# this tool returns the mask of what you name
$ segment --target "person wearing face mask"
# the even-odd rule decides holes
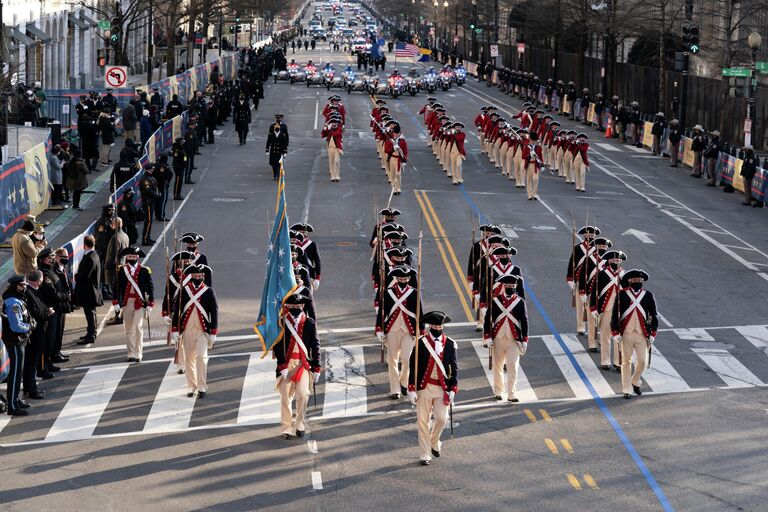
[[[388,167],[390,177],[394,191],[394,195],[401,195],[401,179],[403,167],[408,161],[408,149],[407,142],[401,134],[401,126],[396,122],[392,127],[392,132],[391,137],[387,139],[384,145],[384,151],[387,156]]]
[[[409,284],[416,274],[415,270],[407,266],[397,266],[388,271],[388,277],[394,280],[393,285],[385,290],[383,294],[383,304],[376,316],[375,332],[378,339],[382,344],[386,343],[390,398],[396,400],[407,394],[407,385],[409,376],[408,365],[415,341],[417,312],[422,310],[418,290]],[[419,326],[420,333],[423,329],[423,324]],[[398,367],[402,363],[402,371]]]
[[[169,335],[172,331],[172,321],[171,316],[174,308],[182,289],[191,279],[191,275],[185,275],[185,269],[194,262],[195,255],[188,251],[180,251],[170,257],[170,272],[166,279],[166,284],[161,307],[161,314],[163,319],[167,326]],[[184,356],[182,344],[177,344],[178,351],[177,368],[177,373],[184,374]]]
[[[31,331],[35,328],[34,322],[28,311],[24,297],[27,285],[25,275],[14,275],[9,279],[7,288],[2,295],[2,340],[5,345],[9,359],[9,371],[7,379],[7,392],[8,414],[12,416],[24,416],[28,415],[29,404],[20,397],[25,348],[29,343]]]
[[[597,323],[599,334],[601,368],[609,371],[611,362],[611,344],[612,336],[610,326],[614,311],[615,300],[619,290],[619,282],[623,272],[621,265],[627,258],[623,251],[611,250],[602,254],[602,261],[608,263],[601,266],[590,292],[589,297],[591,314]],[[620,371],[620,348],[617,343],[613,348],[613,365],[615,370]]]
[[[269,155],[269,162],[273,171],[273,180],[277,181],[279,178],[282,159],[287,154],[288,142],[288,135],[281,130],[281,124],[276,122],[272,126],[268,135],[266,143],[266,148],[265,152]]]
[[[490,294],[492,298],[502,292],[503,286],[499,283],[498,279],[506,275],[515,275],[519,280],[517,284],[517,293],[521,298],[525,299],[524,283],[522,275],[521,269],[512,262],[511,257],[517,255],[517,250],[513,247],[502,246],[491,251],[489,283],[494,283]]]
[[[61,352],[65,327],[66,315],[74,310],[73,289],[68,268],[69,262],[69,255],[66,249],[59,248],[54,251],[54,258],[53,271],[58,279],[58,286],[61,293],[67,297],[66,301],[62,302],[58,327],[58,331],[54,341],[51,360],[54,363],[62,363],[70,361],[70,357],[65,355]]]
[[[342,118],[339,116],[329,118],[328,122],[324,125],[320,135],[325,139],[327,148],[329,163],[329,169],[331,182],[340,182],[340,163],[343,152],[343,143],[342,138],[343,134],[342,123]]]
[[[314,231],[313,226],[307,223],[298,223],[291,226],[290,230],[295,231],[303,235],[304,239],[298,244],[304,252],[306,264],[309,271],[309,276],[311,279],[311,285],[314,291],[318,291],[321,277],[321,262],[317,245],[308,235]],[[310,286],[309,281],[305,285]]]
[[[12,237],[13,258],[14,272],[18,274],[25,274],[33,270],[37,269],[37,255],[46,244],[41,244],[36,240],[32,238],[35,230],[35,218],[29,215],[24,221],[22,225]]]
[[[306,295],[292,294],[285,298],[282,313],[282,321],[285,328],[285,334],[274,346],[273,351],[276,361],[277,388],[281,397],[281,433],[285,439],[290,439],[294,436],[303,437],[306,428],[305,415],[310,393],[310,379],[315,385],[321,376],[320,357],[320,349],[315,322],[304,313],[304,306],[310,299]],[[296,404],[296,418],[292,421],[292,403],[295,398]]]
[[[516,396],[517,384],[517,374],[519,367],[520,357],[526,353],[528,338],[528,320],[525,299],[518,294],[518,290],[522,290],[522,280],[518,275],[506,274],[498,278],[495,282],[498,287],[497,291],[490,303],[488,312],[486,316],[483,334],[484,339],[493,352],[493,360],[497,362],[493,367],[493,378],[494,396],[496,400],[503,400],[502,394],[505,390],[503,373],[506,365],[507,373],[506,393],[508,401],[514,403],[520,402]]]
[[[374,248],[377,244],[377,240],[379,235],[379,230],[382,225],[396,222],[397,217],[402,214],[398,209],[392,208],[385,208],[379,211],[379,216],[384,218],[383,220],[376,224],[369,242],[370,247]]]
[[[53,309],[46,305],[41,287],[43,279],[43,274],[39,269],[27,274],[26,279],[27,283],[24,298],[30,317],[33,321],[29,344],[25,346],[23,376],[24,398],[41,399],[45,398],[45,393],[37,388],[36,375],[45,380],[53,378],[54,374],[46,369],[41,360],[44,356],[47,337],[47,326],[49,317],[53,314]]]
[[[583,266],[583,271],[579,275],[579,299],[585,309],[588,309],[589,298],[595,287],[598,274],[601,269],[605,266],[605,262],[602,257],[606,250],[612,247],[612,242],[608,239],[604,237],[596,237],[592,243],[593,250],[589,252]],[[596,336],[597,324],[593,315],[589,314],[587,317],[587,329],[589,352],[598,353]]]
[[[195,232],[186,232],[179,239],[180,242],[186,245],[186,251],[194,254],[194,259],[192,263],[204,265],[208,265],[207,256],[199,251],[199,244],[206,239],[203,236]],[[206,284],[211,287],[210,277],[206,277]]]
[[[462,170],[463,162],[466,158],[465,141],[466,135],[463,131],[465,127],[462,123],[457,122],[453,124],[453,133],[451,142],[450,151],[451,166],[450,174],[453,179],[453,184],[456,185],[463,183],[463,177]]]
[[[585,329],[584,323],[587,312],[585,308],[586,302],[580,299],[582,292],[586,295],[585,274],[585,268],[586,262],[590,255],[596,250],[592,243],[596,236],[600,234],[599,228],[592,226],[583,226],[576,234],[583,236],[583,240],[578,243],[573,249],[568,265],[566,277],[566,281],[571,291],[572,297],[572,306],[576,308],[576,327],[578,335],[585,335]]]
[[[425,334],[419,338],[415,349],[411,354],[409,362],[408,399],[411,403],[416,405],[419,444],[420,448],[420,465],[429,465],[433,457],[440,457],[441,453],[440,437],[445,427],[449,408],[458,390],[457,344],[454,340],[446,336],[443,331],[444,325],[452,320],[441,311],[431,311],[423,315],[421,320],[428,328]],[[430,419],[433,415],[434,419],[430,429]]]
[[[479,309],[480,278],[481,264],[489,250],[488,238],[494,235],[501,235],[501,229],[496,226],[489,224],[484,224],[478,227],[480,234],[480,239],[473,242],[467,265],[467,282],[472,286],[473,302],[473,308]],[[476,329],[478,332],[482,330],[482,323],[478,323]]]
[[[187,383],[187,396],[191,398],[197,393],[197,397],[201,399],[207,395],[207,373],[208,351],[213,350],[218,330],[218,307],[215,292],[204,283],[205,275],[211,271],[206,265],[191,264],[184,269],[184,276],[191,278],[182,286],[178,299],[174,301],[171,328],[174,341],[182,340],[184,366]]]
[[[134,247],[128,247],[122,251],[120,256],[124,258],[124,264],[118,268],[117,283],[117,290],[112,302],[116,313],[123,312],[123,322],[125,333],[128,362],[141,362],[143,353],[143,323],[145,314],[149,314],[154,306],[154,292],[151,269],[139,263],[139,258],[146,256],[140,248]]]
[[[643,283],[649,279],[648,273],[639,269],[633,269],[626,272],[621,278],[621,288],[619,292],[616,306],[617,312],[611,315],[611,327],[612,333],[620,344],[622,357],[621,367],[622,387],[624,399],[631,399],[630,386],[636,395],[642,395],[640,387],[642,374],[645,368],[648,355],[652,348],[658,328],[658,316],[654,295],[650,291],[643,289]],[[633,373],[631,366],[633,351],[636,357],[636,365]]]
[[[236,101],[235,101],[233,109],[233,121],[239,137],[239,145],[245,145],[251,119],[250,105],[244,94],[241,93]]]
[[[480,260],[478,272],[478,284],[477,284],[479,308],[477,319],[476,331],[480,333],[483,329],[489,298],[492,294],[492,289],[495,277],[492,273],[492,268],[498,257],[493,254],[498,249],[503,250],[496,254],[507,254],[506,248],[509,246],[509,241],[501,235],[494,235],[486,238],[487,250],[484,257]]]

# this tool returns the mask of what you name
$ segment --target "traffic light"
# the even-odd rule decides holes
[[[110,32],[110,41],[114,44],[118,44],[121,38],[122,24],[122,16],[116,16],[111,19]]]
[[[98,49],[97,52],[97,63],[99,67],[105,67],[106,65],[106,53],[104,49]]]
[[[735,77],[729,78],[729,97],[733,98],[737,98],[748,97],[749,78]]]
[[[240,23],[240,15],[238,12],[235,19],[238,24]]]
[[[700,48],[699,28],[695,23],[688,21],[683,24],[683,42],[687,51],[693,54],[699,53],[701,46]]]
[[[471,24],[470,25],[470,29],[473,30],[475,29],[475,24],[473,23]]]
[[[235,25],[229,25],[228,28],[230,34],[231,34],[235,33],[236,27]]]

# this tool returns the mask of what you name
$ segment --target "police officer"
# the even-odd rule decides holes
[[[250,105],[248,102],[244,93],[240,93],[238,100],[235,102],[233,110],[233,121],[239,137],[239,145],[245,145],[251,119]]]
[[[153,216],[155,204],[160,195],[157,182],[153,176],[155,164],[149,164],[145,169],[144,174],[139,183],[140,192],[142,200],[142,204],[145,212],[143,229],[142,234],[142,245],[148,246],[152,245],[156,242],[151,239],[151,232],[153,220]]]
[[[111,186],[110,190],[113,192],[133,177],[138,171],[138,167],[131,155],[128,151],[121,151],[119,160],[114,164],[112,172],[111,182]]]
[[[138,212],[134,204],[134,198],[135,194],[134,189],[130,188],[125,191],[124,199],[120,203],[118,211],[118,215],[122,220],[125,231],[128,236],[130,244],[134,244],[138,239],[138,232],[135,225],[139,217]]]
[[[8,414],[12,416],[27,416],[29,404],[21,399],[20,392],[24,359],[24,348],[29,342],[31,332],[35,326],[29,314],[24,298],[27,285],[24,275],[14,275],[9,279],[7,288],[2,296],[2,340],[7,350],[9,361],[9,371],[7,379],[7,392]]]
[[[170,184],[173,178],[174,174],[168,162],[168,152],[164,152],[159,156],[155,166],[154,177],[157,182],[158,190],[160,195],[156,201],[154,206],[156,220],[161,221],[165,221],[169,220],[166,216],[165,212],[169,193]]]

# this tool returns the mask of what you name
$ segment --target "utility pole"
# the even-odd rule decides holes
[[[679,123],[683,131],[685,131],[686,123],[686,116],[688,89],[688,81],[689,59],[690,55],[688,44],[683,53],[682,71],[681,96],[679,110]],[[689,33],[689,29],[693,16],[693,0],[686,0],[685,7],[685,12],[684,31]]]
[[[745,128],[745,146],[752,145],[752,134],[756,132],[756,107],[755,103],[757,90],[757,75],[756,71],[757,53],[761,46],[762,40],[761,35],[757,32],[752,32],[748,37],[748,42],[751,52],[751,73],[749,85],[748,89],[749,95],[747,106],[747,119],[749,120],[750,128],[747,132]]]
[[[148,32],[147,35],[147,86],[153,83],[153,49],[154,51],[153,42],[153,0],[149,0]]]

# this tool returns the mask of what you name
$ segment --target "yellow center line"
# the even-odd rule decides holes
[[[544,420],[545,421],[550,422],[553,420],[552,419],[545,409],[539,409],[539,412]]]
[[[582,487],[578,479],[575,475],[571,474],[567,474],[567,478],[572,487],[577,490],[581,490],[583,488]]]
[[[574,451],[571,445],[567,439],[560,438],[560,442],[564,448],[568,453],[572,454],[575,452]]]
[[[584,480],[589,487],[595,489],[599,489],[599,488],[596,482],[591,475],[587,474],[583,475]]]
[[[445,249],[431,218],[430,212],[425,205],[426,194],[422,192],[424,199],[420,196],[418,191],[415,191],[415,196],[426,219],[428,227],[434,238],[445,267],[456,291],[466,315],[468,321],[474,321],[474,316],[462,291],[461,287],[454,274]]]
[[[554,443],[552,439],[547,438],[544,440],[546,445],[549,449],[553,455],[558,455],[559,452],[557,447],[555,443]]]
[[[525,414],[528,418],[530,422],[535,422],[538,420],[530,409],[524,409],[524,412]]]

